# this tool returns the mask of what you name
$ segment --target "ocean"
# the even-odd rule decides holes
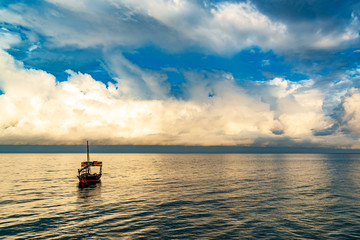
[[[360,155],[354,154],[91,154],[91,160],[103,161],[103,171],[102,182],[93,187],[79,188],[76,175],[81,162],[86,160],[86,154],[0,154],[1,171],[0,220],[0,238],[5,239],[255,239],[360,239]]]

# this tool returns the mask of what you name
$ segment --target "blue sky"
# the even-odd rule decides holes
[[[118,0],[96,1],[83,0],[9,1],[0,2],[0,115],[0,144],[81,144],[86,138],[97,144],[174,145],[233,145],[263,147],[311,147],[360,148],[360,93],[359,89],[360,69],[360,4],[355,1],[309,1],[261,0],[246,1]]]

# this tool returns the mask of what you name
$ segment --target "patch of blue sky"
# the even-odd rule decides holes
[[[23,3],[27,5],[28,6],[39,6],[45,3],[43,2],[45,1],[39,0],[30,0],[32,1],[26,0],[1,0],[0,2],[0,6],[5,7],[9,7],[7,6],[19,3]]]
[[[111,82],[115,82],[105,69],[102,59],[102,50],[97,48],[80,49],[73,46],[70,46],[58,48],[51,47],[47,42],[47,38],[37,33],[36,35],[37,41],[35,42],[31,39],[29,39],[29,34],[31,34],[31,30],[24,27],[5,23],[0,23],[0,27],[6,29],[6,31],[16,34],[21,38],[21,41],[6,51],[13,56],[17,60],[23,62],[25,67],[28,68],[41,69],[55,76],[58,81],[67,81],[68,75],[65,71],[69,69],[77,72],[88,73],[95,79],[105,83]]]
[[[341,54],[345,56],[343,57],[346,58],[349,63],[348,66],[349,64],[348,68],[354,68],[359,66],[360,64],[360,48],[349,48],[342,52]]]
[[[264,52],[257,48],[246,49],[231,57],[224,57],[213,55],[207,55],[195,52],[175,53],[167,53],[158,48],[152,47],[147,47],[124,53],[124,56],[129,60],[142,68],[157,70],[164,70],[171,69],[171,74],[167,71],[170,83],[177,83],[184,81],[180,73],[184,71],[203,71],[222,71],[231,73],[234,77],[240,83],[244,81],[265,81],[277,77],[283,77],[292,81],[299,81],[309,78],[306,74],[294,71],[294,67],[290,64],[285,62],[283,58],[278,56],[272,51]]]
[[[181,98],[182,96],[183,91],[182,90],[182,86],[181,86],[185,81],[184,75],[180,72],[174,71],[167,71],[168,80],[170,84],[171,88],[170,91],[173,96],[177,98]]]
[[[338,75],[350,70],[357,69],[360,64],[360,53],[354,48],[349,48],[340,52],[332,53],[327,54],[329,55],[324,56],[320,59],[312,59],[309,61],[303,61],[303,63],[307,64],[313,68],[309,68],[309,72],[311,72],[311,75],[319,79],[323,79],[327,81],[331,81],[335,82],[338,81]]]
[[[90,74],[93,78],[104,83],[114,82],[113,78],[109,75],[104,66],[102,59],[101,51],[98,49],[78,49],[73,47],[55,48],[47,48],[40,43],[39,46],[33,47],[35,45],[25,44],[18,45],[8,50],[9,53],[16,59],[24,63],[24,66],[28,68],[41,69],[55,76],[58,81],[67,81],[68,75],[65,71],[69,69],[73,71]]]
[[[322,75],[320,76],[324,76],[330,74],[332,71],[333,70],[329,67],[324,67],[316,74]]]
[[[21,40],[25,42],[25,43],[22,44],[26,44],[28,41],[27,33],[30,33],[31,31],[31,30],[23,26],[19,25],[15,25],[4,22],[0,22],[0,28],[4,31],[11,32],[9,33],[17,34],[21,39]]]

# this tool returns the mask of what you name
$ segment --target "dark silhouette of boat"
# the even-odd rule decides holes
[[[102,175],[102,162],[100,161],[90,161],[89,153],[89,149],[88,140],[87,142],[87,161],[81,163],[81,169],[78,169],[78,174],[79,184],[81,187],[85,187],[89,185],[99,183]],[[93,171],[95,167],[99,167],[99,172],[97,172]]]

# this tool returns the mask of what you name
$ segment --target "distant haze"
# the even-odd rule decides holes
[[[332,153],[347,154],[360,154],[360,149],[341,149],[327,148],[287,147],[288,148],[280,147],[252,147],[230,146],[182,146],[178,145],[170,146],[148,145],[95,145],[90,147],[90,153],[211,153],[277,153],[313,153],[328,154]],[[86,147],[78,145],[4,145],[0,145],[0,154],[3,153],[81,153],[86,154]]]

